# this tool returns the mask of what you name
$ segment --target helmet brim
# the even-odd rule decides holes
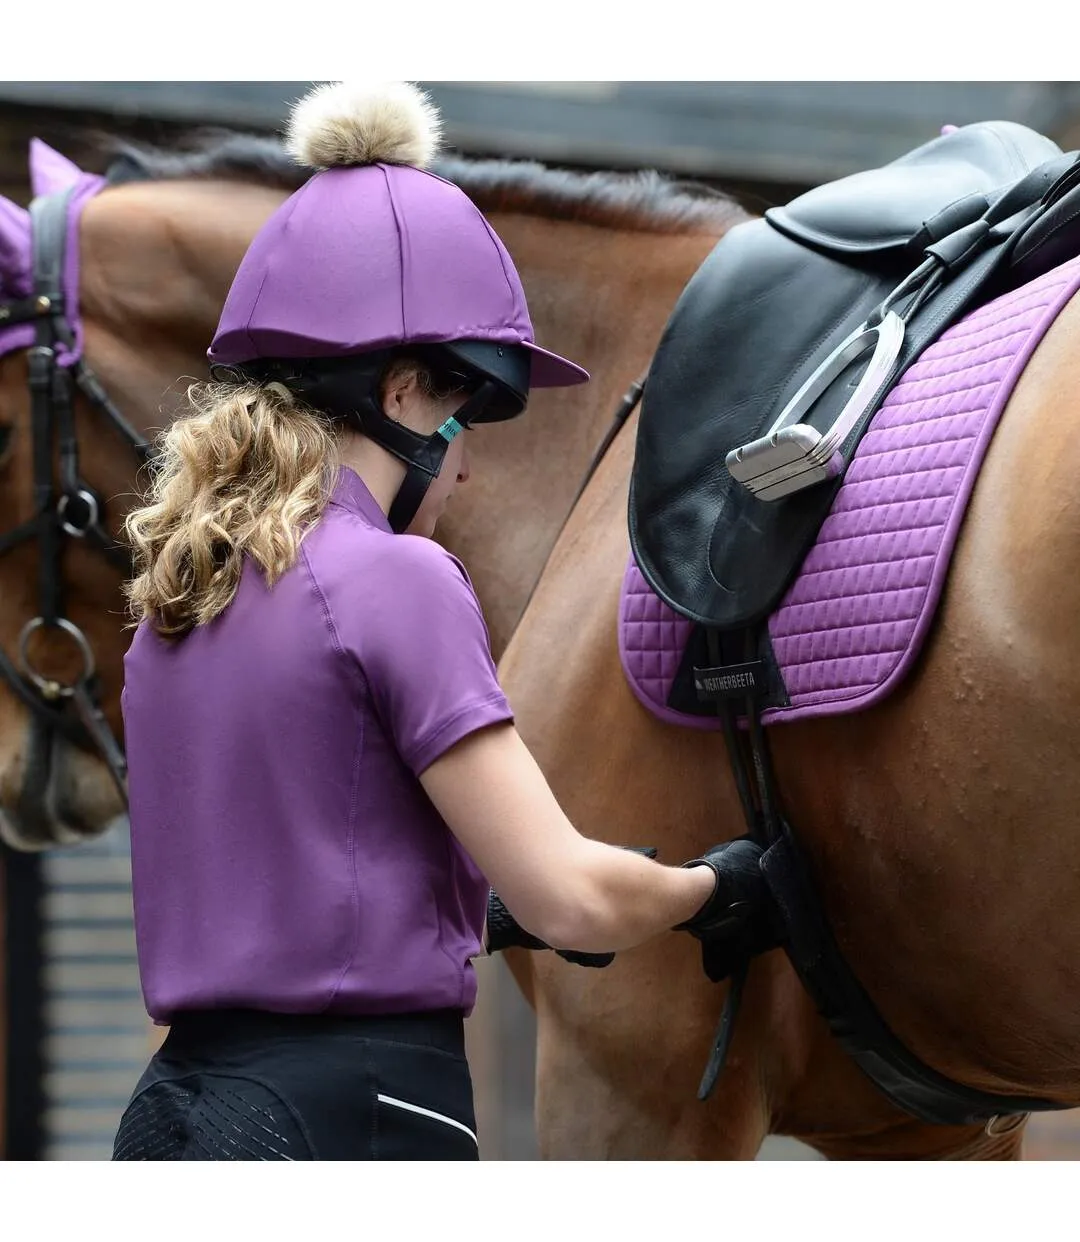
[[[527,343],[522,347],[532,354],[531,379],[531,387],[536,388],[573,386],[590,381],[590,374],[584,368],[550,351],[531,343]]]
[[[583,369],[555,354],[529,343],[508,344],[479,340],[457,340],[441,343],[441,348],[458,362],[498,383],[504,399],[492,403],[475,421],[502,421],[519,415],[527,403],[530,388],[564,386],[586,382],[590,376]]]

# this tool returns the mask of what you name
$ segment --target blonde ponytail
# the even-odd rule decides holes
[[[130,512],[124,525],[135,557],[135,575],[125,589],[135,622],[148,619],[163,636],[179,637],[219,615],[236,596],[245,556],[251,556],[271,586],[296,562],[301,540],[322,515],[332,488],[338,454],[336,439],[328,422],[295,400],[283,385],[195,384],[187,393],[193,412],[171,424],[162,435],[145,505]]]

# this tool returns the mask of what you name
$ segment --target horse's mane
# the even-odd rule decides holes
[[[436,161],[431,170],[460,186],[484,212],[500,211],[527,214],[635,231],[680,234],[718,231],[749,217],[733,198],[703,183],[671,178],[655,170],[582,172],[549,167],[539,162],[445,156]],[[215,179],[264,184],[292,192],[312,174],[292,161],[278,138],[223,130],[204,130],[188,139],[183,147],[163,148],[116,138],[105,139],[105,152],[110,161],[107,179],[114,184],[135,180]]]

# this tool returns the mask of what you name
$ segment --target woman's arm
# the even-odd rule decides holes
[[[652,861],[643,855],[582,837],[563,812],[536,762],[510,721],[470,732],[421,772],[420,780],[437,810],[521,926],[554,947],[599,952],[627,949],[694,917],[714,891],[715,876],[708,866],[670,867]]]

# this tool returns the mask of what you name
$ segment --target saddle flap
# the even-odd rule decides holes
[[[854,174],[808,191],[785,206],[767,209],[765,220],[793,241],[853,260],[863,257],[885,258],[891,250],[899,255],[911,246],[917,253],[926,245],[979,218],[996,198],[1033,168],[1061,156],[1061,149],[1050,139],[1014,122],[990,121],[965,126],[934,139],[882,167]]]

